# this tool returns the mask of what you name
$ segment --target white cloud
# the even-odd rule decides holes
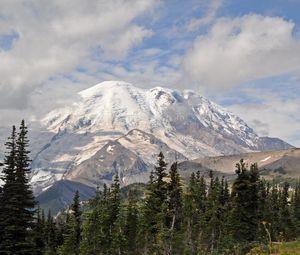
[[[116,0],[104,1],[92,0],[88,1],[74,0],[64,0],[42,1],[32,0],[28,1],[22,0],[1,0],[0,15],[1,19],[0,28],[0,35],[15,32],[19,37],[15,40],[11,50],[0,50],[0,107],[22,107],[26,97],[32,90],[46,81],[49,77],[70,72],[90,58],[92,49],[99,49],[101,60],[123,58],[131,48],[136,46],[146,38],[153,34],[152,30],[136,24],[135,20],[139,17],[152,11],[157,4],[158,0]]]
[[[300,42],[293,30],[295,25],[292,21],[287,21],[279,17],[267,17],[254,14],[232,19],[228,18],[218,19],[206,35],[200,36],[196,39],[193,46],[187,53],[184,59],[183,64],[186,74],[193,80],[204,86],[211,88],[227,88],[236,86],[244,82],[250,81],[261,78],[294,73],[300,73]]]
[[[299,116],[300,108],[299,102],[300,96],[294,97],[287,92],[283,96],[275,92],[257,89],[253,90],[248,90],[244,91],[254,99],[261,101],[261,103],[240,103],[234,104],[228,107],[230,110],[245,120],[259,135],[264,136],[278,137],[290,143],[295,146],[300,146],[300,120]]]
[[[204,2],[209,4],[208,9],[205,15],[202,17],[198,19],[193,18],[189,23],[188,22],[187,29],[190,31],[194,31],[198,29],[198,28],[202,26],[207,25],[213,22],[216,17],[218,11],[221,7],[223,4],[223,0],[210,0],[212,1]]]

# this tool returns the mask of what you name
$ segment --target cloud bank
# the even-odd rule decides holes
[[[159,3],[155,0],[116,0],[104,1],[92,0],[86,1],[76,0],[30,1],[20,0],[2,0],[0,11],[0,39],[2,47],[0,49],[0,108],[23,107],[27,96],[33,89],[47,81],[52,76],[65,75],[69,72],[84,65],[92,65],[94,55],[98,55],[98,60],[117,60],[125,57],[129,50],[138,45],[153,34],[153,30],[140,25],[136,21],[139,17],[150,13]]]
[[[269,17],[253,14],[235,18],[221,18],[216,21],[207,34],[199,36],[195,41],[192,47],[187,53],[183,61],[184,70],[188,76],[202,86],[225,89],[233,87],[242,83],[262,78],[295,73],[300,74],[300,40],[294,32],[295,23],[279,17]]]

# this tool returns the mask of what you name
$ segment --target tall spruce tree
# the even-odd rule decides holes
[[[148,254],[148,253],[152,254],[159,253],[161,250],[160,244],[162,240],[158,237],[165,231],[164,226],[165,228],[164,222],[165,218],[164,214],[164,210],[167,206],[167,183],[165,179],[167,176],[166,168],[167,164],[165,161],[164,156],[161,151],[158,156],[157,165],[155,166],[155,170],[150,176],[150,180],[148,186],[146,197],[142,211],[142,226],[140,231],[141,241],[144,247],[142,252]]]
[[[35,245],[36,253],[36,255],[43,255],[45,251],[46,242],[45,235],[45,222],[43,222],[43,219],[42,212],[39,206],[38,205],[37,213],[36,211],[37,217],[35,226],[33,230],[33,237]]]
[[[15,127],[13,127],[12,135],[6,144],[8,153],[5,159],[4,176],[4,184],[2,196],[2,202],[6,215],[4,219],[0,215],[3,232],[3,236],[0,245],[0,249],[5,254],[35,254],[35,245],[32,237],[32,233],[34,226],[34,209],[35,205],[33,193],[29,185],[30,163],[28,147],[29,143],[27,136],[28,132],[24,120],[21,123],[17,138]]]
[[[45,233],[46,248],[45,255],[54,255],[56,254],[57,242],[56,232],[57,232],[56,226],[50,210],[48,212],[47,221],[44,223]]]
[[[125,248],[126,254],[134,255],[138,253],[138,242],[137,244],[138,238],[139,217],[139,210],[138,212],[137,202],[132,193],[131,191],[129,194],[129,199],[127,207],[126,221],[125,230],[126,242],[126,246]]]
[[[292,213],[295,223],[295,228],[298,236],[299,234],[300,236],[300,180],[297,181],[295,188],[294,197],[292,203]]]
[[[280,231],[285,240],[286,239],[290,239],[294,237],[295,231],[295,227],[293,223],[290,210],[289,191],[289,185],[286,181],[283,185],[282,189],[279,196],[279,213]]]
[[[183,245],[181,244],[182,238],[182,216],[183,218],[182,211],[182,189],[180,181],[180,176],[178,172],[178,168],[177,161],[170,166],[169,176],[170,180],[167,186],[168,194],[168,206],[166,214],[166,220],[165,222],[168,233],[167,236],[167,240],[165,240],[166,246],[165,245],[166,254],[181,254]]]
[[[0,204],[0,254],[12,254],[16,249],[13,241],[17,233],[17,226],[15,226],[18,222],[17,214],[18,208],[18,202],[15,197],[16,175],[16,129],[13,125],[11,135],[7,140],[5,144],[6,148],[6,153],[4,161],[4,167],[2,173],[3,175],[1,179],[4,183],[0,199],[1,199]]]
[[[79,198],[79,193],[77,190],[74,195],[73,202],[70,208],[66,223],[66,232],[65,232],[63,245],[59,248],[59,253],[63,255],[79,255],[80,253],[81,231],[81,212]]]
[[[258,186],[259,175],[258,174],[257,165],[252,165],[250,172],[246,167],[246,165],[243,159],[235,166],[237,167],[236,171],[237,177],[233,184],[232,189],[232,201],[231,224],[232,231],[233,237],[237,242],[244,243],[255,241],[257,236],[258,218],[257,210],[258,206],[258,196],[257,194],[258,190],[257,186]]]

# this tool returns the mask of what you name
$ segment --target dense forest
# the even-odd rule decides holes
[[[7,150],[4,162],[2,177],[4,183],[0,191],[0,255],[48,254],[74,255],[127,254],[133,255],[142,254],[172,255],[179,254],[195,255],[202,254],[247,254],[253,247],[261,246],[268,252],[272,247],[272,243],[293,240],[300,236],[300,180],[293,188],[286,182],[280,184],[273,181],[266,181],[260,177],[257,164],[247,166],[243,160],[236,164],[236,178],[230,185],[225,178],[214,177],[212,171],[208,179],[204,178],[200,172],[193,173],[188,181],[183,180],[178,172],[176,162],[169,167],[165,161],[163,153],[159,154],[156,166],[151,173],[148,184],[141,189],[128,187],[124,196],[120,184],[117,174],[112,185],[98,188],[94,198],[89,201],[80,201],[80,194],[76,191],[72,204],[69,209],[53,217],[50,212],[44,212],[35,201],[29,183],[30,165],[27,130],[23,120],[18,132],[14,126],[6,145]]]

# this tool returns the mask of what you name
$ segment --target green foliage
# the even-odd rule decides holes
[[[1,192],[0,202],[0,251],[4,254],[31,254],[35,253],[35,245],[32,232],[34,228],[34,210],[35,204],[33,195],[29,183],[30,163],[28,147],[29,142],[27,138],[27,129],[24,121],[22,121],[19,130],[18,134],[16,134],[16,129],[13,125],[11,136],[7,139],[6,148],[7,152],[4,161],[4,167],[3,171],[4,175],[2,179],[4,182],[3,188]]]
[[[232,209],[230,213],[230,217],[231,231],[233,238],[239,242],[249,242],[257,240],[257,231],[259,223],[259,216],[258,212],[259,200],[258,194],[259,188],[259,178],[257,164],[251,165],[250,170],[247,169],[245,164],[242,159],[236,166],[237,177],[233,184],[232,189]]]
[[[191,175],[188,185],[183,187],[179,173],[177,162],[173,163],[168,172],[163,153],[159,153],[157,163],[145,188],[141,185],[132,185],[121,192],[119,176],[115,176],[113,184],[108,188],[105,184],[102,190],[98,188],[95,197],[81,207],[78,191],[74,195],[73,202],[68,211],[53,218],[49,210],[46,220],[44,212],[38,208],[34,210],[34,198],[28,182],[29,166],[27,130],[23,121],[18,135],[14,127],[6,145],[7,151],[4,162],[3,177],[4,184],[0,191],[0,254],[7,255],[17,254],[52,255],[113,255],[130,254],[158,255],[243,254],[263,254],[284,248],[286,245],[276,246],[273,242],[293,240],[300,235],[300,180],[291,188],[287,182],[279,186],[276,181],[268,182],[260,178],[256,163],[248,168],[242,159],[236,166],[236,178],[230,188],[224,176],[221,180],[210,172],[208,180],[198,172]]]
[[[79,192],[77,191],[74,196],[72,205],[70,206],[70,210],[67,216],[66,225],[66,231],[64,234],[64,239],[63,243],[59,248],[59,254],[64,255],[78,255],[80,254],[81,232],[81,214],[79,198]]]

